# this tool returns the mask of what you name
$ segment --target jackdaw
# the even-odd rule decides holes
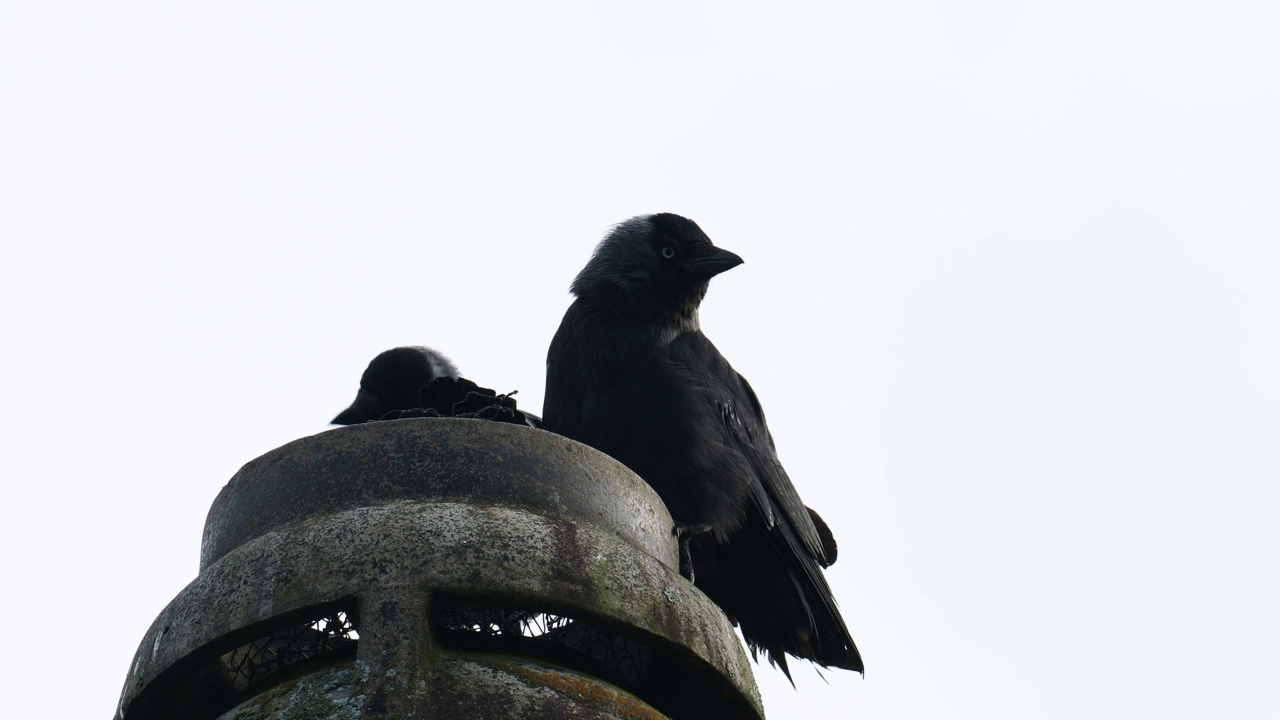
[[[700,330],[698,310],[712,277],[744,262],[737,254],[716,247],[694,222],[672,213],[635,217],[614,227],[570,286],[575,297],[549,347],[543,427],[601,450],[628,466],[654,488],[672,513],[682,549],[682,569],[741,629],[754,657],[761,651],[790,678],[785,653],[826,666],[863,672],[862,659],[843,621],[821,570],[835,560],[835,542],[824,522],[803,504],[780,463],[760,403],[751,387]]]
[[[355,400],[350,406],[333,419],[332,424],[347,425],[375,420],[392,410],[405,410],[422,407],[419,390],[437,377],[459,377],[458,370],[444,355],[430,348],[417,346],[395,348],[382,352],[371,361],[361,377],[360,387]]]

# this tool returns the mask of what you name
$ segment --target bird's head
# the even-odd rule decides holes
[[[592,301],[621,302],[633,307],[641,305],[660,313],[694,311],[706,293],[710,278],[744,262],[737,254],[716,247],[696,223],[679,215],[661,213],[632,218],[614,227],[598,245],[591,259],[572,284],[571,291],[579,298]]]
[[[403,346],[382,352],[371,361],[361,378],[361,386],[375,393],[394,409],[412,408],[418,399],[418,389],[437,377],[456,377],[459,373],[452,363],[440,353],[430,348],[421,346]]]
[[[356,400],[350,407],[333,420],[334,424],[352,424],[376,419],[388,411],[420,407],[418,390],[436,377],[458,377],[458,370],[445,356],[429,348],[418,346],[404,346],[382,352],[371,361],[362,376]]]

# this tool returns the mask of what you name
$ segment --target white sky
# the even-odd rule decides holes
[[[570,300],[566,287],[610,223],[654,210],[684,213],[747,263],[715,280],[703,311],[704,328],[763,398],[782,457],[806,502],[820,509],[841,541],[840,562],[827,573],[869,669],[866,677],[797,667],[797,692],[767,665],[756,670],[770,718],[1277,718],[1280,374],[1280,12],[1262,2],[906,2],[755,7],[742,3],[647,3],[625,11],[602,4],[29,2],[0,3],[0,276],[5,504],[0,530],[7,718],[104,718],[113,711],[132,654],[154,616],[196,574],[202,521],[216,493],[244,461],[318,430],[351,400],[367,360],[395,344],[433,344],[469,376],[541,409],[545,348]]]

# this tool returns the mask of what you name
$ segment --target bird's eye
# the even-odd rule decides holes
[[[665,246],[660,251],[663,258],[667,259],[671,259],[675,257],[676,253],[675,249],[670,246]]]

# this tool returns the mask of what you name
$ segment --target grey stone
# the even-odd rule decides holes
[[[649,702],[661,696],[668,717],[762,718],[759,696],[741,645],[723,613],[675,570],[677,559],[670,517],[652,490],[623,466],[590,448],[540,430],[474,420],[413,419],[342,428],[293,442],[245,465],[217,498],[206,522],[200,574],[164,609],[139,645],[116,717],[145,720],[181,709],[182,698],[216,697],[240,708],[225,718],[404,718],[507,717],[663,718]],[[431,620],[431,607],[446,600],[543,610],[598,625],[653,652],[653,679],[625,688],[557,662],[512,651],[471,651],[450,645]],[[243,690],[232,684],[229,658],[242,657],[245,644],[285,622],[307,622],[309,609],[342,605],[358,619],[354,658],[294,665],[307,673]],[[335,662],[346,669],[341,682],[323,679]],[[682,688],[652,687],[658,681]]]

